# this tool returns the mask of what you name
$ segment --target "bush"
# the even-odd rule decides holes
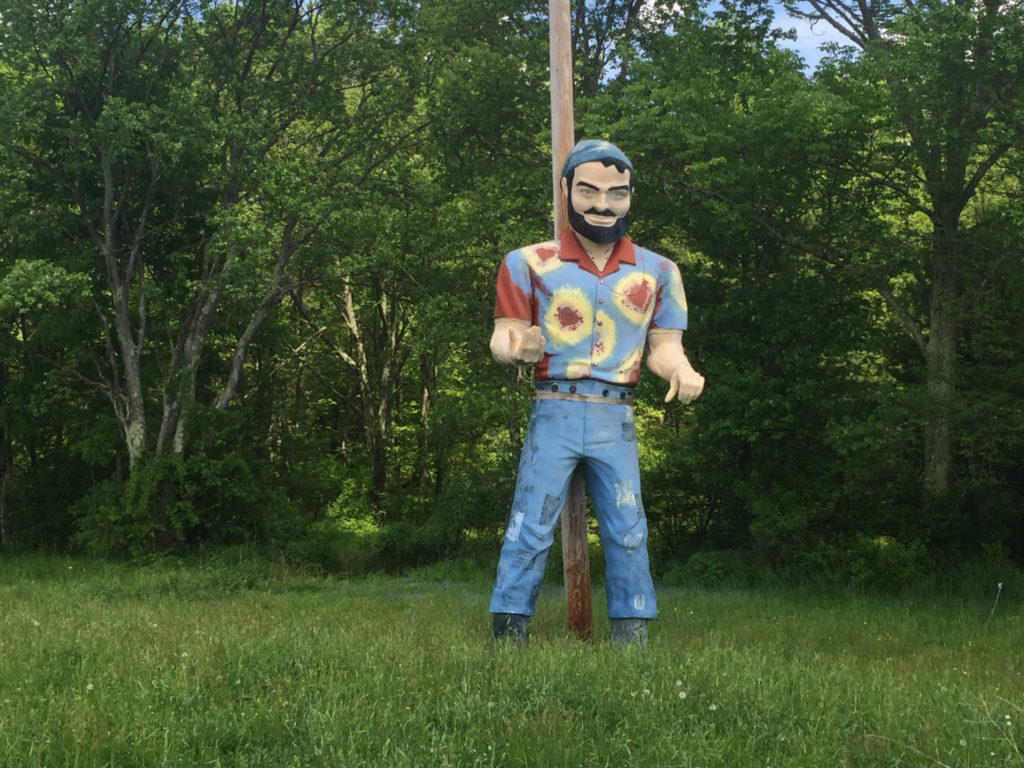
[[[853,584],[858,587],[878,592],[898,592],[904,588],[920,585],[935,573],[934,565],[924,545],[917,541],[903,543],[889,536],[872,537],[861,534],[857,538],[850,552],[849,570]]]
[[[75,522],[74,544],[89,554],[108,557],[131,557],[206,544],[224,546],[249,541],[290,540],[299,532],[299,523],[295,507],[278,488],[276,475],[271,467],[263,465],[257,473],[241,455],[231,453],[217,457],[198,454],[185,458],[174,452],[144,458],[134,467],[127,481],[111,479],[98,483],[81,499],[72,506],[70,513]]]
[[[461,529],[449,527],[443,520],[430,519],[421,525],[407,521],[401,521],[385,525],[380,531],[381,541],[380,559],[382,567],[389,572],[398,572],[439,562],[458,551],[463,538]]]
[[[671,586],[736,589],[749,587],[764,581],[765,573],[747,553],[735,550],[720,550],[694,553],[684,564],[670,569],[664,576],[665,583]]]
[[[198,522],[198,515],[185,490],[185,466],[182,457],[174,453],[148,457],[135,466],[126,482],[111,479],[97,484],[70,510],[77,523],[73,541],[89,554],[103,556],[135,556],[149,552],[166,550],[173,543],[182,541],[187,530]]]
[[[285,546],[283,554],[288,561],[346,577],[361,576],[380,568],[380,553],[382,545],[380,530],[369,518],[350,520],[328,518],[312,524],[304,536],[288,542]]]

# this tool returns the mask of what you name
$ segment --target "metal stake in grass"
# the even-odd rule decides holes
[[[561,167],[575,141],[574,128],[572,74],[572,53],[569,0],[549,0],[549,47],[552,129],[552,163],[554,222],[554,235],[556,239],[568,228],[567,201],[561,191]],[[585,641],[593,638],[593,624],[587,539],[585,487],[581,472],[577,470],[570,484],[569,494],[561,515],[564,579],[566,596],[568,628]]]
[[[993,616],[1002,590],[1003,585],[1002,581],[997,584],[997,591],[993,605],[988,618],[985,625],[986,629]]]

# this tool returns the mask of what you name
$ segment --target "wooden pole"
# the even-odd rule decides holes
[[[549,39],[550,85],[552,131],[552,171],[554,214],[554,234],[556,238],[569,228],[566,199],[561,190],[561,166],[575,142],[574,135],[574,115],[572,69],[572,45],[570,23],[570,0],[549,0]]]
[[[572,66],[572,47],[569,0],[549,0],[549,45],[552,133],[552,165],[554,220],[554,234],[556,239],[568,229],[567,201],[561,190],[561,166],[575,142],[574,123]],[[578,469],[571,480],[567,502],[561,514],[562,545],[568,628],[584,640],[592,640],[593,628],[587,532],[585,483]]]

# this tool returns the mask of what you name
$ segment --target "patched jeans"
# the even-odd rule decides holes
[[[548,553],[554,541],[554,529],[567,496],[571,476],[578,465],[582,466],[587,492],[597,518],[606,565],[605,585],[609,618],[655,618],[657,610],[647,551],[648,530],[641,498],[636,436],[631,399],[618,403],[594,403],[555,399],[535,399],[520,460],[514,501],[503,543],[489,612],[533,615]],[[616,398],[632,390],[590,380],[555,382],[563,393],[574,386],[576,393]]]

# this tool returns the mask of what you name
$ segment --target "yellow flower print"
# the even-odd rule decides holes
[[[642,347],[623,360],[620,367],[617,372],[619,382],[632,381],[639,371],[643,352]]]
[[[529,267],[537,274],[542,274],[553,271],[563,263],[558,257],[560,246],[557,241],[548,241],[548,242],[527,246],[522,249],[524,258]]]
[[[688,311],[688,307],[683,284],[678,268],[673,263],[672,268],[672,275],[668,287],[668,292],[670,299],[682,307],[684,311]]]
[[[647,323],[653,312],[657,285],[654,277],[645,273],[634,273],[626,276],[617,282],[613,289],[615,294],[616,302],[627,319],[634,324],[639,326]]]
[[[557,348],[564,348],[589,338],[593,330],[593,307],[581,289],[572,287],[557,289],[553,294],[543,320],[545,333],[548,343]]]
[[[571,379],[587,378],[591,375],[592,369],[590,360],[584,359],[570,361],[567,366],[566,378]]]

